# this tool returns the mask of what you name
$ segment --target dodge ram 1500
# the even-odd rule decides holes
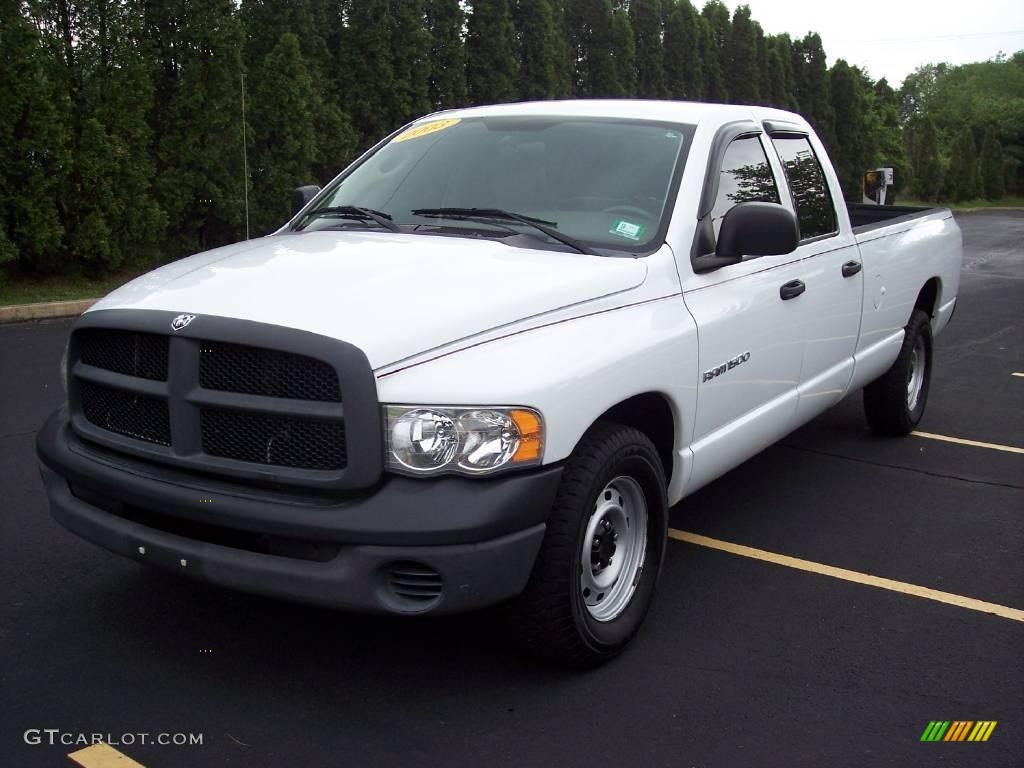
[[[293,218],[277,232],[170,263],[112,292],[74,323],[64,361],[67,402],[42,427],[37,446],[53,516],[72,532],[128,558],[233,588],[358,611],[437,615],[504,603],[512,625],[529,647],[579,664],[597,663],[618,653],[638,630],[651,601],[665,553],[669,507],[861,388],[868,423],[877,433],[906,434],[923,418],[932,368],[932,341],[954,314],[961,257],[961,234],[949,210],[844,205],[838,179],[814,130],[797,114],[765,108],[673,102],[573,101],[471,108],[427,116],[383,139],[326,186],[295,190]]]

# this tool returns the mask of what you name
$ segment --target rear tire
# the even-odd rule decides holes
[[[566,463],[541,548],[525,591],[509,606],[514,632],[530,653],[580,667],[594,666],[615,657],[638,631],[648,609],[661,569],[667,541],[667,500],[664,470],[651,439],[634,428],[599,421],[584,436]]]
[[[930,318],[926,312],[915,309],[905,330],[905,336],[899,356],[891,368],[882,376],[864,388],[863,403],[868,424],[875,433],[887,435],[906,435],[915,429],[923,416],[929,392],[932,363],[932,336]]]

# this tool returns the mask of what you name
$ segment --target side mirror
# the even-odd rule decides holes
[[[761,202],[739,203],[728,211],[722,221],[717,241],[715,255],[719,257],[732,257],[780,255],[791,253],[797,247],[799,240],[798,224],[794,215],[780,204]]]
[[[798,224],[794,215],[780,204],[761,202],[738,203],[725,214],[720,227],[715,253],[693,258],[694,272],[703,273],[741,262],[744,256],[754,256],[782,255],[792,252],[797,247],[799,240]]]
[[[295,188],[292,193],[291,200],[292,217],[302,210],[320,191],[321,187],[314,185],[308,185]]]

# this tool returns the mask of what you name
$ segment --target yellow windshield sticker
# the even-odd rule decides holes
[[[396,137],[393,142],[400,142],[425,136],[448,128],[460,122],[460,119],[454,118],[434,121],[414,126],[403,132]]]

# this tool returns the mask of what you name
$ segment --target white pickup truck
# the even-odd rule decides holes
[[[948,210],[846,206],[822,144],[801,116],[772,109],[673,102],[571,101],[472,108],[427,116],[381,141],[323,189],[296,189],[294,218],[277,232],[170,263],[114,291],[74,323],[64,364],[68,401],[42,428],[36,445],[54,517],[74,533],[130,558],[225,586],[346,609],[404,614],[442,614],[506,602],[511,624],[531,648],[579,664],[597,663],[616,654],[634,636],[649,606],[664,558],[669,507],[862,387],[868,423],[879,433],[907,434],[923,417],[932,365],[932,341],[954,314],[961,257],[961,232]]]

